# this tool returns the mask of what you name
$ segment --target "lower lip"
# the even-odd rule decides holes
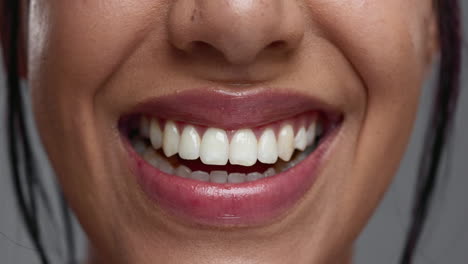
[[[273,221],[285,215],[305,194],[312,186],[316,179],[328,151],[338,131],[337,127],[328,133],[314,152],[297,165],[284,172],[257,181],[238,184],[221,184],[198,181],[167,174],[151,166],[136,153],[127,141],[125,145],[133,161],[134,170],[143,191],[161,208],[168,213],[189,223],[213,226],[246,226],[263,225]]]

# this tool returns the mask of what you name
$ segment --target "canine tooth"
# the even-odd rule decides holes
[[[306,131],[304,127],[301,127],[298,131],[295,138],[295,148],[301,150],[301,151],[305,150],[305,149],[307,145],[307,138]]]
[[[180,137],[178,129],[176,125],[173,121],[167,121],[164,128],[163,139],[163,148],[164,154],[168,157],[172,156],[178,152],[179,143]]]
[[[247,166],[250,166],[256,163],[257,159],[257,140],[255,135],[251,129],[241,129],[236,132],[231,140],[229,151],[230,151],[229,160],[231,164]]]
[[[260,179],[264,177],[264,175],[258,172],[253,172],[248,174],[247,173],[246,180],[247,181],[254,181]]]
[[[213,128],[208,128],[204,134],[201,142],[200,151],[200,158],[203,163],[209,165],[226,165],[228,161],[229,155],[229,144],[227,135],[225,131],[221,129]]]
[[[199,135],[195,128],[190,125],[185,127],[181,136],[178,153],[179,152],[180,157],[187,160],[194,160],[199,158],[201,140]]]
[[[190,168],[187,167],[183,165],[180,165],[180,166],[176,168],[174,174],[181,177],[186,178],[190,176],[191,175],[191,171]]]
[[[242,173],[230,173],[228,176],[228,182],[231,183],[243,183],[246,179],[246,174]]]
[[[311,145],[314,142],[316,134],[316,123],[314,120],[309,126],[306,133],[307,145]]]
[[[210,180],[211,182],[220,183],[226,183],[227,181],[228,175],[226,171],[211,171],[210,176]]]
[[[258,160],[263,163],[269,164],[273,164],[277,162],[278,156],[278,148],[275,134],[272,129],[266,129],[262,134],[258,142]]]
[[[283,126],[280,130],[278,137],[278,155],[281,159],[285,161],[289,161],[294,151],[294,134],[293,127],[289,124]]]
[[[208,173],[203,171],[195,171],[191,173],[190,178],[195,179],[193,180],[205,181],[209,181],[209,177],[210,178]]]
[[[143,137],[148,138],[149,138],[150,132],[150,121],[147,117],[143,116],[142,116],[140,120],[140,133]]]
[[[276,170],[274,168],[270,168],[268,169],[263,173],[264,177],[268,177],[272,176],[276,174]]]
[[[161,148],[163,140],[162,139],[163,135],[158,120],[154,118],[152,118],[150,122],[149,129],[149,135],[151,143],[154,149],[158,149]]]

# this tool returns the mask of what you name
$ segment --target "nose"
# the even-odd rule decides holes
[[[171,44],[189,55],[208,49],[222,55],[226,61],[232,64],[239,65],[253,63],[259,54],[265,51],[274,51],[274,54],[282,54],[298,47],[304,35],[304,26],[303,15],[297,1],[289,0],[176,0],[172,6],[169,15],[168,31]]]

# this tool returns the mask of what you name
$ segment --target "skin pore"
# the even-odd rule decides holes
[[[88,263],[304,263],[351,263],[353,242],[365,224],[390,183],[405,149],[416,113],[421,85],[437,47],[434,11],[430,0],[352,0],[346,1],[324,0],[218,0],[94,0],[30,0],[28,14],[28,82],[31,88],[35,116],[41,137],[66,197],[89,238],[91,255]],[[231,93],[249,92],[259,89],[285,90],[318,98],[341,112],[343,120],[314,185],[287,214],[264,225],[244,227],[216,227],[185,223],[167,214],[145,196],[133,176],[117,125],[121,116],[146,99],[177,94],[194,88],[214,86]]]

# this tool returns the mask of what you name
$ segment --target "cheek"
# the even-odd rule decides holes
[[[163,31],[165,27],[155,26],[164,23],[166,8],[163,4],[152,1],[72,1],[50,0],[33,0],[31,5],[29,26],[31,30],[29,37],[29,55],[30,75],[32,79],[38,76],[52,79],[54,83],[53,88],[57,92],[66,92],[79,97],[90,96],[98,92],[98,90],[111,74],[127,59],[143,40],[149,31],[159,30]],[[157,35],[164,35],[164,32],[158,32]],[[46,71],[54,68],[54,72]],[[159,10],[157,15],[154,10]]]
[[[120,204],[110,201],[112,186],[95,175],[104,175],[94,162],[100,159],[99,155],[105,140],[96,137],[96,130],[108,131],[111,126],[97,115],[94,106],[94,97],[108,77],[135,47],[148,30],[158,21],[158,16],[153,17],[150,23],[143,21],[149,18],[142,10],[149,10],[144,4],[148,5],[153,1],[74,1],[52,0],[32,0],[30,4],[28,66],[28,73],[31,90],[35,116],[40,134],[58,177],[69,201],[85,226],[94,234],[106,228],[96,225],[108,220],[94,221],[98,218],[103,218],[119,211],[108,204]],[[115,135],[107,133],[103,139],[114,139]],[[99,192],[88,192],[82,190],[93,190],[99,185]],[[99,200],[110,203],[100,205]]]
[[[41,135],[54,165],[63,167],[60,171],[74,170],[73,160],[88,161],[87,153],[96,153],[95,148],[76,143],[89,141],[89,136],[94,134],[93,128],[107,125],[96,114],[95,96],[103,89],[104,85],[120,65],[135,49],[149,30],[164,30],[164,27],[154,27],[164,19],[164,7],[154,1],[121,1],[115,0],[99,1],[32,0],[30,6],[28,50],[29,82],[31,87],[34,110]],[[72,150],[73,159],[62,154],[65,149]],[[160,10],[161,15],[155,14],[154,9]],[[145,12],[152,13],[151,17]]]
[[[424,38],[425,34],[423,22],[428,9],[418,1],[403,1],[399,0],[381,1],[362,0],[358,1],[335,2],[331,4],[327,1],[323,1],[324,8],[317,15],[330,38],[341,50],[351,63],[362,82],[366,95],[366,112],[361,128],[360,147],[365,148],[371,147],[367,141],[375,139],[380,141],[374,142],[372,149],[384,151],[386,147],[395,154],[401,152],[408,138],[417,108],[421,86],[427,68],[426,51],[428,47],[427,42]],[[357,154],[363,152],[358,149]],[[388,160],[388,157],[380,160]]]
[[[423,14],[419,13],[417,6],[421,6],[421,1],[402,1],[398,0],[384,1],[322,1],[314,1],[314,4],[323,2],[316,15],[316,19],[324,29],[327,35],[343,53],[359,76],[366,96],[364,115],[360,121],[358,137],[354,152],[352,174],[346,177],[344,185],[349,190],[344,192],[341,202],[346,211],[345,216],[354,216],[354,219],[342,218],[342,227],[351,222],[362,227],[382,196],[395,173],[408,141],[412,128],[419,101],[420,90],[428,64],[426,54],[427,45],[424,39]]]

